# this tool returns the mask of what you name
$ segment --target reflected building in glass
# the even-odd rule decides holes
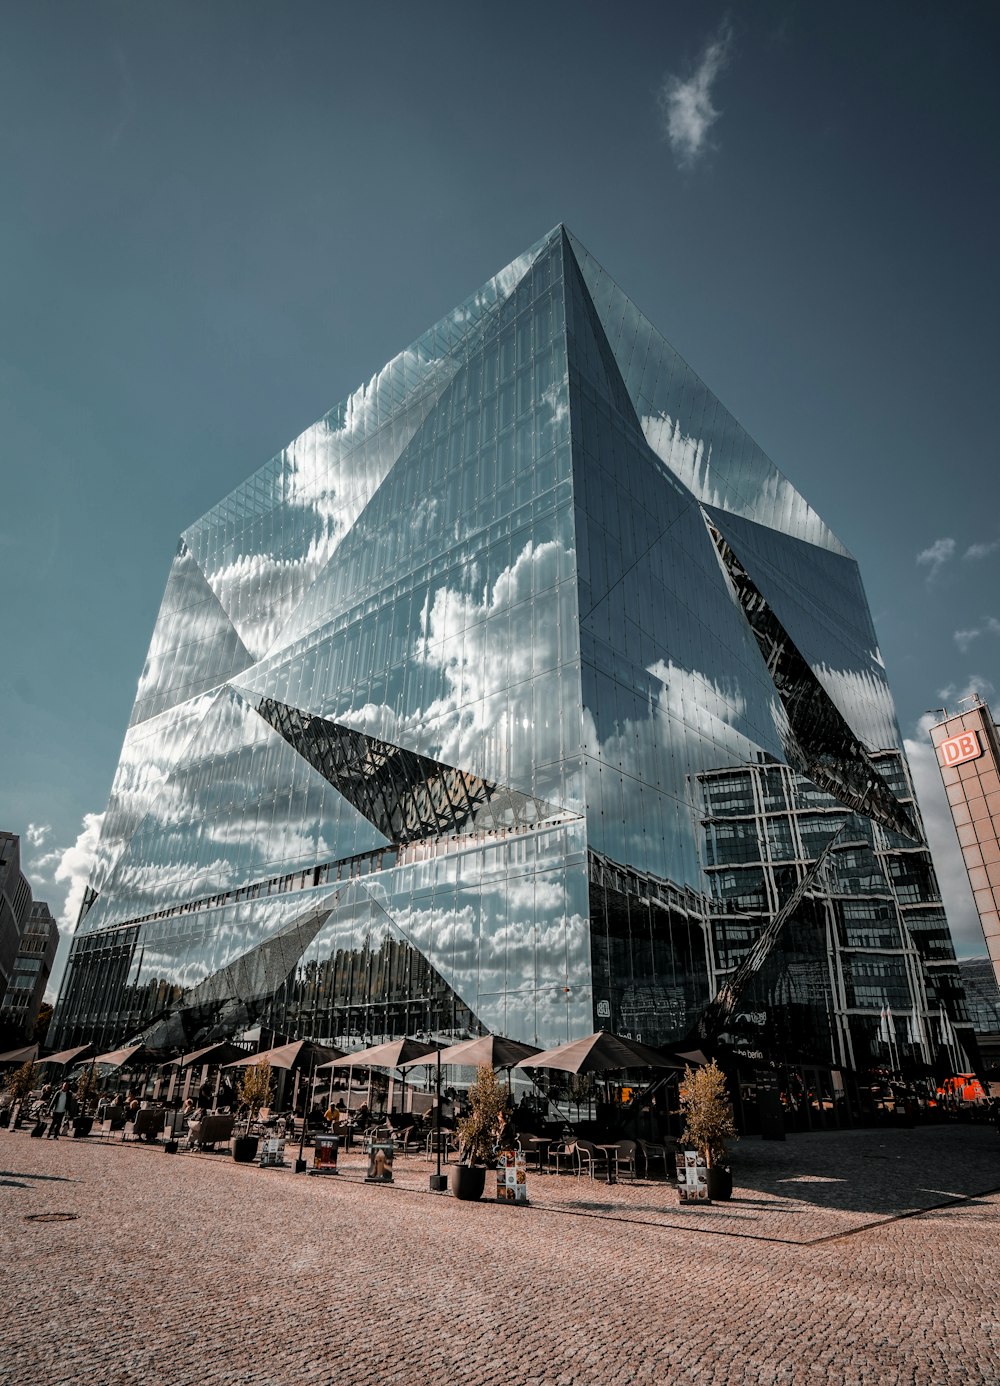
[[[855,1067],[958,1059],[964,1015],[954,956],[857,567],[840,541],[572,235],[557,227],[180,536],[136,698],[56,1016],[57,1044],[132,1038],[191,1048],[254,1023],[351,1047],[409,1032],[458,1037],[491,1030],[548,1046],[603,1026],[661,1044],[693,1035],[720,987],[728,1001],[712,1013],[715,1037],[737,1049]]]

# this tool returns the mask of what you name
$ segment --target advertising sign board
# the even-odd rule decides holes
[[[704,1155],[693,1150],[686,1150],[676,1155],[677,1177],[680,1203],[693,1202],[709,1203],[708,1187],[708,1173]]]
[[[975,730],[968,730],[942,741],[937,748],[941,765],[945,767],[951,767],[982,756],[983,750],[978,734]]]

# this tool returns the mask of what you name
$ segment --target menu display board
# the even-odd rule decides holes
[[[261,1168],[282,1166],[284,1164],[285,1140],[283,1136],[268,1136],[262,1141],[259,1164]]]
[[[709,1203],[708,1185],[708,1172],[704,1156],[695,1150],[686,1150],[676,1155],[677,1178],[680,1203],[691,1202]]]
[[[499,1152],[497,1162],[497,1202],[524,1204],[528,1203],[527,1190],[525,1153],[520,1150],[506,1150]]]

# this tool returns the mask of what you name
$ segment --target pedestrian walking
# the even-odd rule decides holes
[[[51,1121],[47,1138],[58,1139],[64,1120],[73,1118],[76,1111],[76,1100],[70,1088],[69,1082],[65,1081],[50,1099],[48,1111]]]

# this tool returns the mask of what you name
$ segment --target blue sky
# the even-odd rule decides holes
[[[107,3],[36,0],[8,11],[0,63],[0,767],[0,826],[20,833],[36,896],[73,919],[177,535],[207,508],[552,225],[564,220],[715,391],[860,560],[961,954],[984,951],[921,717],[973,689],[1000,700],[1000,516],[996,434],[998,161],[1000,12],[993,4],[753,4],[425,4]]]

